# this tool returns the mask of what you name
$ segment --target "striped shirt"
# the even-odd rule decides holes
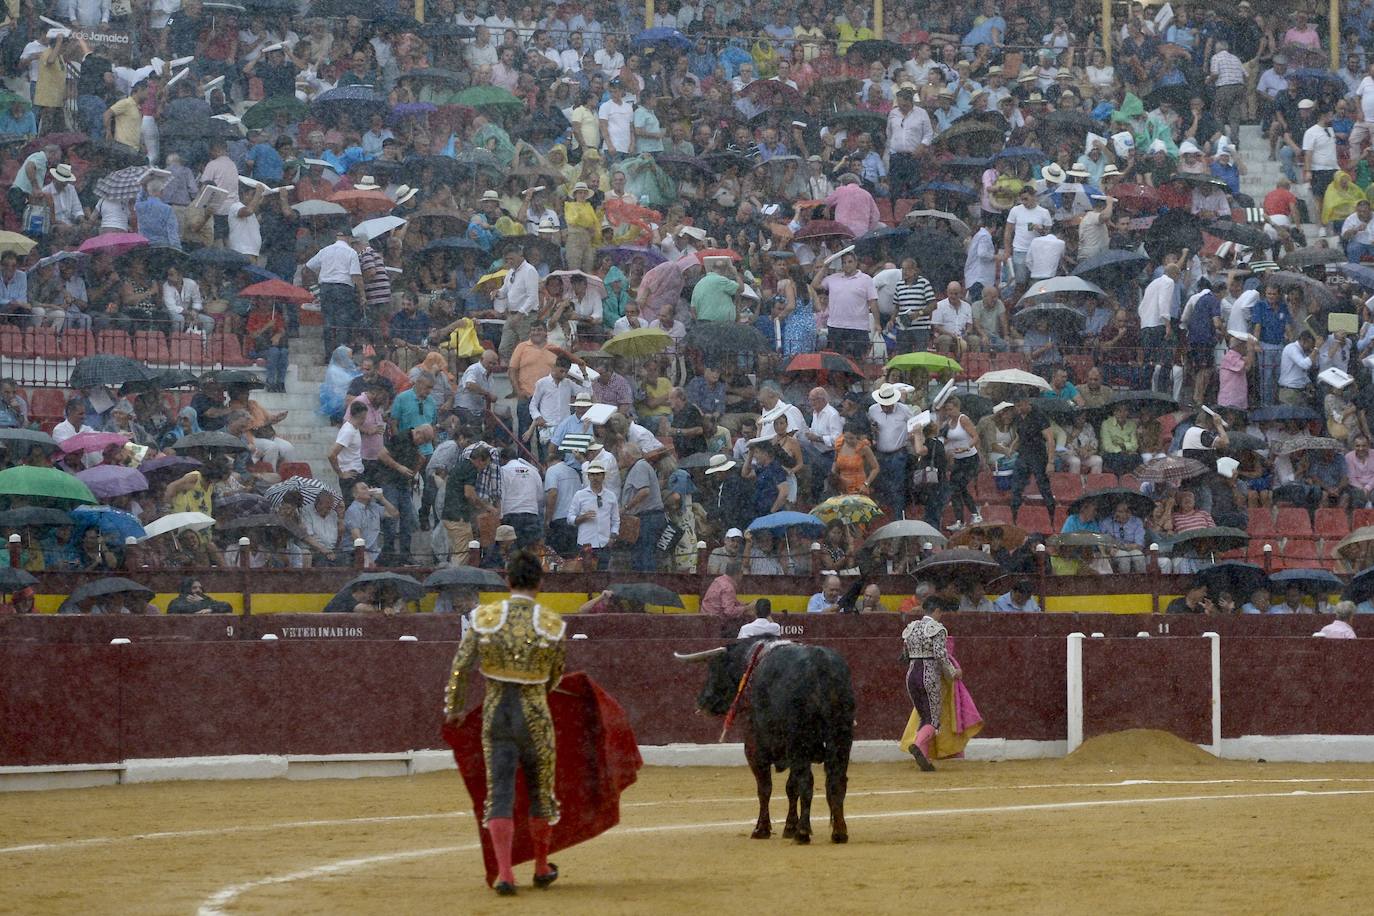
[[[1172,513],[1172,527],[1175,532],[1181,532],[1211,527],[1215,527],[1215,522],[1210,514],[1200,509],[1185,513],[1176,511]]]
[[[893,303],[896,313],[896,322],[899,327],[910,330],[930,329],[931,325],[931,307],[935,300],[932,286],[924,276],[918,276],[913,282],[899,281],[894,288]]]
[[[1216,82],[1217,87],[1243,84],[1245,80],[1245,74],[1243,66],[1238,57],[1228,51],[1219,51],[1211,58],[1209,72],[1217,77]]]
[[[369,246],[359,253],[359,263],[365,277],[365,297],[368,305],[389,307],[391,298],[391,283],[382,256]],[[369,280],[365,273],[370,270],[375,272]]]

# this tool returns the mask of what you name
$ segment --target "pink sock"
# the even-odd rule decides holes
[[[531,818],[530,823],[530,831],[534,854],[535,868],[535,876],[541,876],[549,873],[548,856],[551,839],[551,827],[547,819],[541,818]]]
[[[493,818],[488,821],[487,828],[492,840],[493,847],[498,866],[498,882],[505,882],[513,885],[515,881],[512,866],[512,849],[514,834],[514,823],[512,818]]]

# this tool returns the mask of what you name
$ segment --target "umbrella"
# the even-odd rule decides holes
[[[821,351],[812,353],[801,353],[795,356],[788,362],[783,371],[790,374],[813,373],[840,373],[862,378],[864,374],[862,369],[847,357],[832,351]]]
[[[421,254],[429,254],[435,252],[444,252],[449,253],[469,250],[479,253],[483,252],[482,247],[476,242],[468,238],[456,236],[450,236],[431,241],[419,250]]]
[[[1195,90],[1186,84],[1176,84],[1170,85],[1158,86],[1144,98],[1144,107],[1147,112],[1158,107],[1161,102],[1168,102],[1177,110],[1181,111],[1186,109]]]
[[[1374,290],[1374,269],[1360,264],[1340,263],[1334,268],[1338,273],[1367,290]]]
[[[494,295],[496,289],[502,286],[504,279],[510,271],[506,269],[501,269],[482,275],[472,287],[479,292],[486,292]]]
[[[985,146],[985,151],[992,152],[1003,143],[1005,138],[1004,131],[996,126],[975,121],[966,123],[961,119],[938,135],[932,143],[932,148],[947,149],[951,143],[958,141],[977,146]]]
[[[1345,446],[1339,441],[1333,438],[1305,435],[1297,435],[1281,442],[1276,449],[1276,454],[1281,456],[1294,454],[1303,451],[1332,451],[1341,452],[1345,451]]]
[[[241,451],[248,451],[248,446],[240,439],[227,433],[219,431],[205,431],[186,435],[170,447],[176,451],[188,450],[197,448],[208,449],[219,449]]]
[[[1069,512],[1076,514],[1083,505],[1091,502],[1097,505],[1099,518],[1104,518],[1111,514],[1119,503],[1125,502],[1133,516],[1148,518],[1156,502],[1150,497],[1136,490],[1122,487],[1110,487],[1096,490],[1086,493],[1071,504]]]
[[[148,165],[128,167],[109,173],[98,180],[95,189],[96,196],[113,201],[131,201],[137,198],[142,187],[142,183],[149,170]]]
[[[1049,113],[1041,118],[1042,125],[1072,134],[1079,140],[1089,133],[1102,133],[1102,123],[1095,120],[1090,116],[1080,111],[1068,109]]]
[[[105,576],[86,582],[74,589],[63,603],[64,607],[78,604],[89,599],[117,594],[140,594],[150,599],[155,593],[152,589],[126,578]]]
[[[1142,390],[1116,392],[1104,407],[1109,410],[1119,404],[1126,404],[1130,410],[1135,411],[1154,409],[1168,411],[1176,408],[1176,403],[1171,396],[1160,392]]]
[[[953,579],[962,580],[979,580],[997,575],[1001,570],[1001,565],[989,555],[981,551],[964,548],[951,548],[934,552],[914,568],[913,573],[918,579],[941,580]]]
[[[145,491],[150,487],[144,474],[134,468],[112,465],[100,465],[77,473],[76,477],[88,486],[96,497],[103,500]]]
[[[533,235],[509,236],[496,242],[494,248],[495,253],[504,257],[509,250],[517,247],[523,249],[530,261],[537,263],[541,260],[550,265],[561,266],[563,262],[562,246],[556,241]],[[530,257],[531,248],[536,252],[536,256]]]
[[[1289,569],[1274,573],[1269,576],[1270,582],[1284,588],[1295,585],[1308,594],[1317,595],[1328,595],[1340,591],[1345,585],[1334,573],[1324,569],[1307,568],[1305,569]]]
[[[349,189],[335,192],[328,198],[329,202],[337,204],[354,214],[373,213],[384,213],[394,208],[394,202],[381,191]]]
[[[734,168],[742,172],[749,172],[758,164],[756,160],[744,154],[727,150],[704,155],[700,157],[703,164],[715,174],[722,174],[730,168]]]
[[[1345,255],[1336,249],[1322,246],[1310,246],[1289,252],[1281,256],[1278,260],[1280,267],[1293,270],[1298,270],[1321,265],[1345,262]]]
[[[1057,534],[1048,538],[1047,542],[1051,547],[1062,548],[1118,549],[1127,546],[1120,541],[1101,532],[1085,531]]]
[[[185,271],[189,262],[189,255],[180,249],[169,245],[158,244],[146,247],[132,249],[118,256],[116,266],[121,270],[127,269],[130,263],[136,260],[141,260],[151,274],[158,275],[162,274],[172,267]]]
[[[1061,303],[1046,302],[1018,310],[1012,315],[1011,323],[1017,330],[1026,333],[1036,321],[1044,319],[1057,331],[1081,331],[1087,317],[1077,309]]]
[[[247,129],[264,128],[272,124],[278,112],[285,112],[289,123],[296,123],[303,119],[307,113],[307,106],[293,95],[280,95],[263,99],[245,111],[242,118],[242,124]]]
[[[812,514],[826,523],[837,520],[849,524],[865,524],[882,515],[882,511],[876,502],[868,497],[860,495],[842,495],[829,498],[813,508]]]
[[[178,479],[188,473],[203,467],[202,463],[193,459],[179,456],[170,456],[146,460],[141,463],[138,469],[151,483],[156,479],[164,478],[168,481]]]
[[[1199,571],[1195,577],[1195,581],[1206,586],[1215,593],[1225,591],[1234,596],[1247,597],[1257,589],[1266,586],[1266,575],[1262,568],[1254,564],[1237,561],[1226,561],[1211,565]]]
[[[350,595],[355,588],[362,585],[374,585],[393,588],[404,601],[417,601],[426,594],[426,586],[411,576],[390,572],[368,572],[360,575],[351,580],[340,589],[340,594],[346,593]]]
[[[621,267],[629,265],[637,258],[643,258],[646,267],[653,267],[667,260],[666,256],[654,248],[638,246],[608,246],[597,249],[596,255],[609,257],[614,264]]]
[[[197,512],[179,512],[160,517],[145,527],[146,540],[171,532],[185,530],[196,532],[211,528],[216,524],[216,520],[211,516]]]
[[[99,354],[78,359],[70,375],[68,384],[73,390],[105,386],[116,387],[132,382],[148,382],[156,379],[156,372],[141,362],[130,357],[110,354]]]
[[[873,133],[886,131],[887,116],[864,110],[847,110],[828,115],[824,123],[831,127],[842,128],[848,131],[853,131]]]
[[[881,39],[866,39],[854,42],[849,45],[848,51],[855,52],[866,62],[870,63],[884,59],[900,61],[906,58],[907,53],[903,46],[892,41]]]
[[[637,52],[649,47],[657,47],[679,51],[686,51],[692,49],[692,42],[678,29],[663,27],[657,27],[643,30],[634,36],[631,41],[631,48]]]
[[[436,570],[422,583],[430,589],[467,586],[487,590],[505,590],[506,581],[494,571],[468,566],[451,566]]]
[[[673,340],[666,332],[655,328],[636,328],[616,334],[602,345],[603,350],[614,355],[630,358],[641,358],[661,352],[671,346]]]
[[[130,537],[141,540],[147,536],[145,530],[136,517],[129,513],[107,506],[76,507],[72,512],[73,524],[83,532],[87,528],[96,527],[105,536],[117,539],[120,544]]]
[[[238,296],[245,298],[253,298],[302,304],[314,301],[314,296],[310,291],[278,279],[274,279],[253,284],[240,290]]]
[[[1239,431],[1230,431],[1227,435],[1227,445],[1221,450],[1230,453],[1265,450],[1268,444],[1262,437]]]
[[[1044,162],[1048,158],[1042,149],[1030,147],[1007,147],[997,153],[995,159],[1026,159],[1035,162]]]
[[[970,524],[951,535],[949,546],[968,548],[980,551],[983,546],[1009,551],[1015,550],[1025,543],[1029,536],[1029,532],[1013,524],[984,522],[976,524]]]
[[[45,499],[90,504],[99,502],[85,484],[73,476],[52,468],[17,466],[0,471],[0,496],[11,496],[38,499]]]
[[[853,238],[853,232],[842,224],[832,220],[811,220],[800,228],[793,236],[793,241],[796,242],[817,239],[839,239],[848,240]]]
[[[520,99],[505,89],[495,86],[474,86],[460,92],[454,99],[454,103],[476,109],[483,110],[491,114],[518,114],[524,111],[525,105]]]
[[[222,523],[238,518],[256,515],[268,514],[274,509],[265,497],[252,492],[238,492],[215,500],[213,510],[218,523]]]
[[[1102,252],[1081,262],[1073,272],[1074,276],[1094,279],[1110,285],[1135,277],[1149,262],[1149,256],[1137,252],[1111,249]]]
[[[156,377],[151,383],[158,388],[164,390],[176,389],[196,384],[198,380],[196,375],[188,369],[174,368],[169,368],[156,371]]]
[[[310,200],[291,205],[293,209],[302,217],[323,216],[335,216],[348,215],[348,210],[338,204],[323,200]]]
[[[1044,391],[1051,391],[1052,387],[1048,382],[1039,376],[1019,369],[1006,369],[1002,370],[994,370],[983,374],[977,381],[979,388],[991,384],[1000,384],[1031,387]]]
[[[69,437],[59,445],[59,449],[65,454],[99,452],[110,446],[124,446],[130,441],[128,437],[118,433],[89,431]]]
[[[363,230],[367,233],[367,237],[370,241],[386,233],[406,225],[407,220],[396,216],[387,215],[361,222],[354,227],[354,231]]]
[[[409,103],[400,103],[393,106],[387,123],[393,126],[412,118],[416,118],[436,113],[439,109],[436,105],[426,102],[411,102]],[[388,165],[399,166],[397,162]],[[379,164],[382,160],[374,160]]]
[[[732,322],[712,322],[695,322],[689,330],[685,342],[686,346],[700,351],[707,356],[717,357],[743,353],[763,353],[771,350],[771,346],[758,329],[753,326]]]
[[[277,528],[286,532],[292,537],[303,540],[306,536],[304,531],[295,522],[275,513],[240,515],[228,520],[217,519],[216,529],[224,533],[243,532],[268,528]]]
[[[972,233],[971,228],[962,220],[947,211],[923,209],[909,211],[902,220],[908,223],[915,223],[923,219],[932,219],[947,222],[961,237],[968,238]]]
[[[83,241],[77,250],[80,253],[92,255],[106,253],[116,256],[132,249],[148,245],[150,241],[145,237],[136,233],[109,233],[93,236]]]
[[[1249,419],[1254,422],[1304,421],[1311,421],[1320,419],[1321,415],[1313,409],[1304,405],[1282,404],[1276,404],[1252,409],[1249,413]]]
[[[1210,221],[1202,226],[1203,231],[1218,238],[1255,249],[1267,249],[1272,242],[1263,231],[1253,226],[1235,222],[1228,219],[1220,219]]]
[[[228,248],[204,247],[192,252],[191,259],[194,263],[204,267],[218,267],[225,270],[237,270],[250,265],[250,260],[247,256]]]
[[[1359,604],[1374,595],[1374,567],[1362,571],[1353,577],[1346,586],[1342,594],[1342,598]]]
[[[0,571],[0,592],[11,594],[37,584],[37,579],[31,574],[25,570],[12,567],[2,567]]]
[[[615,584],[608,589],[612,594],[624,600],[647,605],[682,608],[684,607],[679,594],[663,586],[648,582]]]
[[[1176,172],[1169,180],[1178,182],[1197,188],[1219,189],[1224,192],[1229,192],[1229,186],[1223,181],[1209,174]]]
[[[355,123],[366,123],[373,114],[386,115],[390,107],[387,97],[369,86],[359,85],[350,85],[327,90],[316,96],[310,106],[311,112],[327,123],[334,123],[342,113],[349,113],[353,118]]]
[[[232,387],[265,388],[263,377],[249,370],[237,369],[225,369],[209,374],[225,388]]]
[[[755,518],[749,525],[747,531],[753,531],[764,530],[769,531],[784,530],[796,527],[802,530],[802,533],[809,535],[819,535],[825,532],[825,523],[815,516],[810,514],[792,511],[782,511]]]
[[[902,354],[891,359],[885,366],[885,370],[922,370],[934,373],[942,373],[946,372],[956,374],[962,371],[962,366],[951,358],[935,353],[921,351]]]
[[[1184,210],[1169,210],[1156,217],[1147,232],[1144,242],[1145,247],[1152,257],[1159,259],[1166,253],[1179,251],[1185,248],[1194,252],[1201,251],[1203,244],[1200,219]]]
[[[699,180],[709,181],[715,174],[705,161],[697,157],[676,154],[654,153],[655,163],[666,173],[676,179]],[[749,86],[772,83],[770,81],[757,81]]]
[[[1227,552],[1233,550],[1245,548],[1249,542],[1249,536],[1245,530],[1228,527],[1210,527],[1190,530],[1176,534],[1172,541],[1173,552],[1177,552],[1177,547],[1186,546],[1191,552],[1201,555]]]
[[[916,258],[921,265],[923,274],[935,289],[945,289],[949,282],[962,282],[964,274],[965,250],[957,236],[945,231],[925,228],[912,230],[906,241],[904,252]]]
[[[874,531],[866,540],[864,546],[868,547],[877,542],[885,540],[914,538],[941,548],[948,539],[935,528],[924,521],[916,520],[899,520],[884,525]]]
[[[58,445],[49,434],[37,430],[17,429],[0,429],[0,447],[7,448],[13,455],[27,454],[29,449],[36,447],[42,448],[50,454],[58,450]]]
[[[1333,290],[1324,283],[1300,273],[1281,270],[1266,272],[1263,279],[1266,284],[1272,284],[1285,291],[1295,288],[1301,289],[1305,296],[1309,297],[1313,304],[1321,308],[1330,308],[1336,304],[1336,296]]]
[[[1034,400],[1035,407],[1046,415],[1058,421],[1062,421],[1071,418],[1077,413],[1078,406],[1071,400],[1047,394]]]
[[[894,246],[902,246],[911,234],[910,229],[900,228],[884,228],[872,230],[854,240],[853,244],[857,253],[862,257],[880,257]]]
[[[802,93],[781,81],[769,79],[757,79],[746,86],[740,95],[759,105],[773,109],[782,108],[797,111],[805,108],[805,98]]]
[[[0,512],[0,528],[47,527],[59,527],[72,525],[72,519],[68,513],[58,509],[34,506],[26,506]]]
[[[1155,458],[1136,469],[1135,476],[1140,480],[1146,482],[1169,484],[1177,484],[1205,473],[1208,468],[1196,459],[1176,457]]]
[[[1017,302],[1017,307],[1044,297],[1060,295],[1087,295],[1106,296],[1106,291],[1096,284],[1077,276],[1061,276],[1035,282],[1031,284],[1027,291]]]
[[[970,188],[954,182],[934,181],[916,187],[912,192],[918,198],[925,194],[929,194],[954,198],[957,201],[971,201],[977,199],[977,193]]]
[[[25,257],[36,246],[37,241],[28,237],[12,231],[0,232],[0,252],[13,252]]]
[[[268,502],[274,509],[280,507],[285,496],[290,493],[301,493],[302,506],[313,506],[321,492],[328,492],[341,502],[342,497],[338,488],[331,484],[313,478],[293,477],[269,487],[265,495]]]
[[[975,422],[991,414],[996,402],[986,396],[976,393],[962,393],[960,397],[962,412]]]

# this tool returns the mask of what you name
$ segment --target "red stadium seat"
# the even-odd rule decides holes
[[[50,328],[38,328],[27,331],[28,341],[26,348],[38,359],[63,359],[61,343],[58,333]]]
[[[1084,480],[1084,488],[1085,492],[1090,492],[1118,487],[1117,477],[1113,474],[1107,473],[1098,473],[1094,474],[1086,474]]]
[[[1338,540],[1350,533],[1350,524],[1344,509],[1323,508],[1316,511],[1314,529],[1315,534],[1322,538],[1330,540]]]
[[[1009,505],[999,504],[982,506],[981,514],[985,523],[996,524],[1011,524],[1012,520],[1011,511]]]
[[[979,474],[974,483],[974,494],[975,500],[980,506],[991,504],[1005,504],[1009,502],[1009,492],[997,489],[994,474],[986,471]]]
[[[136,331],[134,338],[134,354],[135,358],[151,365],[166,365],[173,362],[171,355],[168,349],[166,337],[162,333],[154,331]]]
[[[97,352],[104,354],[122,355],[130,357],[134,356],[133,344],[129,334],[124,331],[107,329],[100,332],[97,338]]]
[[[171,335],[168,345],[169,353],[172,362],[192,367],[197,367],[205,363],[204,344],[204,337],[186,332],[179,332]]]
[[[1322,565],[1318,557],[1317,544],[1314,540],[1294,538],[1287,541],[1282,551],[1275,551],[1275,559],[1279,561],[1283,568],[1289,569],[1296,568],[1317,568]]]
[[[13,358],[23,359],[32,358],[31,340],[27,336],[23,330],[17,327],[7,325],[0,328],[0,355]]]
[[[1281,537],[1288,537],[1311,538],[1313,534],[1311,519],[1306,509],[1295,507],[1280,507],[1277,511],[1275,522],[1275,533]]]
[[[1046,507],[1039,505],[1022,505],[1015,519],[1015,524],[1024,529],[1033,533],[1048,534],[1052,533],[1052,520]]]
[[[1093,358],[1087,355],[1072,355],[1064,357],[1071,377],[1071,381],[1077,385],[1081,385],[1085,382],[1088,372],[1095,364]]]
[[[1062,502],[1067,504],[1079,498],[1084,492],[1083,480],[1080,475],[1072,473],[1063,473],[1057,472],[1050,475],[1051,485],[1054,497],[1057,503]]]
[[[1056,504],[1055,510],[1052,521],[1052,527],[1054,532],[1062,532],[1069,515],[1068,506]]]
[[[52,388],[35,388],[29,401],[30,415],[35,418],[61,421],[64,415],[67,393],[64,389]]]
[[[80,359],[98,352],[95,336],[88,330],[80,330],[68,329],[61,335],[61,354],[64,359]]]
[[[991,357],[985,353],[971,353],[964,355],[959,361],[963,370],[959,377],[974,380],[991,370]]]
[[[220,330],[211,338],[210,354],[212,361],[219,362],[226,366],[240,367],[250,365],[250,361],[245,358],[242,352],[240,341],[236,335]]]
[[[995,353],[992,358],[992,366],[993,370],[1020,369],[1028,372],[1031,368],[1029,358],[1026,354],[1017,352]]]
[[[248,472],[254,474],[276,474],[276,469],[270,463],[263,461],[248,464]]]
[[[1260,508],[1249,513],[1247,525],[1247,532],[1251,535],[1253,545],[1255,539],[1262,539],[1277,540],[1278,533],[1272,516],[1268,509]]]
[[[1125,474],[1120,476],[1118,486],[1136,491],[1141,490],[1141,485],[1138,479],[1132,474]]]
[[[1368,526],[1374,526],[1374,508],[1353,509],[1351,523],[1352,530]]]
[[[896,222],[891,201],[887,198],[879,198],[875,200],[880,217],[881,222],[890,227],[896,226]]]

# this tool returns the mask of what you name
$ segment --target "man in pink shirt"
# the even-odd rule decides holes
[[[870,331],[875,321],[880,322],[876,289],[871,276],[858,270],[858,258],[852,251],[841,258],[841,272],[824,275],[824,264],[819,267],[811,283],[813,291],[826,293],[828,300],[826,316],[827,345],[831,350],[862,360],[870,351]]]
[[[852,173],[846,173],[839,178],[840,184],[824,201],[826,205],[833,208],[834,214],[833,219],[847,228],[857,237],[877,228],[880,222],[880,215],[872,194],[860,186],[858,177]]]
[[[751,611],[754,606],[738,602],[737,590],[742,571],[742,563],[737,559],[727,564],[725,573],[717,577],[709,586],[700,603],[700,613],[713,616],[740,617]]]
[[[1364,435],[1357,435],[1354,440],[1354,449],[1345,455],[1345,465],[1350,488],[1350,505],[1354,508],[1362,508],[1374,504],[1374,453],[1371,453],[1369,440]]]
[[[386,387],[380,384],[370,384],[364,393],[354,400],[367,406],[368,411],[359,429],[361,441],[360,450],[365,466],[370,462],[376,462],[381,455],[386,424],[386,411],[389,405],[389,393]]]

